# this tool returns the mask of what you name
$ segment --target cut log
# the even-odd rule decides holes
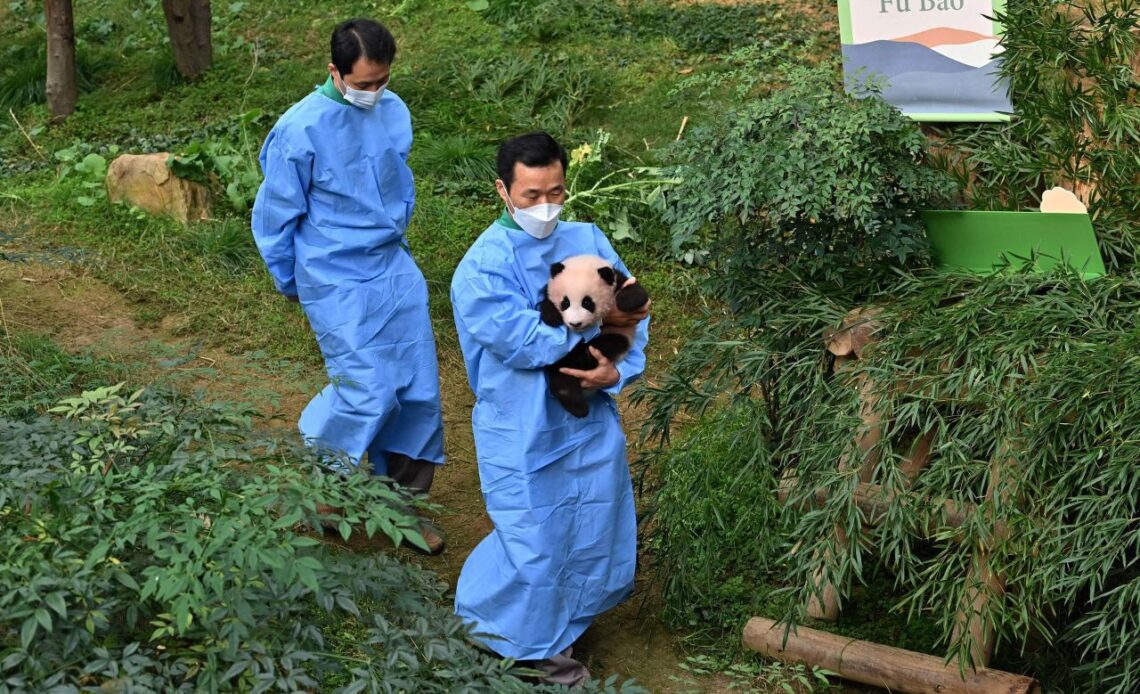
[[[839,591],[832,582],[827,579],[825,574],[821,568],[813,574],[812,582],[817,588],[817,592],[813,593],[808,602],[807,613],[810,617],[825,621],[834,622],[838,620],[841,611]],[[837,524],[833,529],[837,545],[842,545],[847,542],[846,532]],[[830,551],[825,551],[825,564],[833,562]]]
[[[858,357],[867,346],[872,343],[881,325],[876,319],[881,313],[881,308],[855,308],[846,315],[838,329],[829,329],[824,331],[824,340],[829,352],[837,356],[854,355]]]
[[[900,466],[901,471],[911,484],[918,475],[927,465],[929,461],[934,434],[934,429],[930,429],[917,437],[912,445],[909,453]]]
[[[948,664],[941,658],[841,636],[801,626],[794,633],[788,633],[785,645],[785,626],[764,617],[752,617],[745,627],[743,637],[745,646],[765,656],[791,664],[801,663],[831,671],[846,679],[896,692],[952,694],[1021,694],[1041,692],[1038,683],[1031,677],[985,668],[960,672],[956,664]]]

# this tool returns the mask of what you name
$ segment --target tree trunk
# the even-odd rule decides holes
[[[45,0],[45,16],[47,28],[47,66],[45,90],[47,102],[54,121],[62,120],[74,112],[77,100],[74,21],[71,0]]]
[[[189,80],[194,80],[210,67],[213,57],[211,34],[211,9],[209,0],[163,0],[162,4],[169,32],[170,40],[177,68],[181,75]]]

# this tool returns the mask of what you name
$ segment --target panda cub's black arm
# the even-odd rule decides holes
[[[540,318],[543,323],[552,327],[561,327],[564,323],[561,312],[558,309],[550,300],[547,294],[547,289],[545,286],[542,291],[543,297],[539,305]]]
[[[615,296],[616,303],[619,309],[624,312],[633,312],[644,306],[649,300],[648,293],[640,283],[635,283],[629,286],[624,286],[629,278],[622,272],[615,270],[616,278],[614,286],[619,287]]]

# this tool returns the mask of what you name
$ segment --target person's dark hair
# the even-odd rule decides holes
[[[334,29],[331,39],[331,61],[342,76],[350,74],[354,64],[362,56],[381,65],[391,65],[396,53],[396,43],[394,37],[386,27],[372,20],[358,18],[343,22]]]
[[[551,136],[544,132],[535,132],[507,139],[499,147],[496,164],[498,175],[508,190],[513,184],[515,164],[520,163],[529,167],[541,167],[549,165],[557,161],[561,162],[564,173],[568,164],[568,158],[565,149]]]

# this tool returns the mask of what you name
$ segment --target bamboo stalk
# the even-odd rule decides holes
[[[1004,580],[990,569],[989,560],[994,544],[1005,536],[1004,527],[999,534],[999,524],[995,524],[994,531],[989,540],[976,550],[967,576],[965,596],[957,614],[955,627],[952,634],[952,643],[968,635],[971,661],[975,665],[988,665],[995,645],[995,629],[987,614],[987,604],[992,599],[1000,600],[1005,594]],[[991,463],[991,472],[987,487],[987,499],[992,501],[995,497],[1004,500],[1008,498],[1009,469],[1013,466],[1008,444],[1003,442]]]
[[[856,456],[844,454],[838,464],[840,471],[850,468],[854,463],[851,458],[855,456],[859,466],[859,476],[861,483],[867,483],[871,478],[878,461],[878,450],[877,445],[881,439],[883,431],[881,415],[878,411],[878,395],[873,381],[861,378],[860,406],[861,426],[856,436]],[[838,590],[826,577],[822,569],[815,571],[812,580],[814,585],[819,586],[819,590],[809,600],[807,612],[811,617],[828,621],[837,621],[840,611],[840,598]],[[836,546],[841,546],[847,542],[846,532],[837,524],[834,528]],[[825,555],[824,565],[830,562],[831,557]]]
[[[801,626],[793,633],[787,633],[785,642],[785,628],[773,620],[754,616],[745,627],[742,640],[747,647],[767,657],[793,664],[803,663],[831,671],[846,679],[898,692],[952,694],[1027,694],[1040,692],[1039,684],[1033,678],[986,668],[961,672],[955,664],[947,664],[942,658],[836,635]]]

